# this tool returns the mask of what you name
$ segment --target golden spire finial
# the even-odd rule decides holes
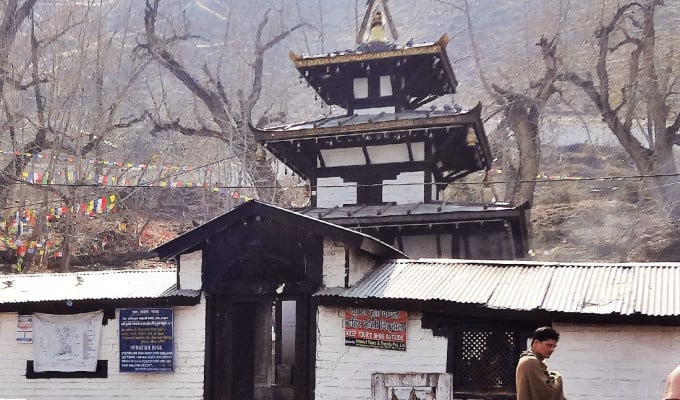
[[[398,39],[398,34],[387,4],[388,0],[367,0],[367,6],[361,26],[357,33],[356,43],[358,44],[376,41],[388,42],[386,29],[389,28],[392,40]],[[374,28],[380,29],[385,37],[385,40],[371,40],[371,35]]]
[[[382,42],[387,42],[387,39],[381,11],[378,9],[374,14],[372,19],[370,32],[368,40],[369,43]]]

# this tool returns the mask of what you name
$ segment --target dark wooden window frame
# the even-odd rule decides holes
[[[444,315],[434,316],[430,315],[424,318],[423,326],[432,329],[435,336],[447,336],[447,361],[446,372],[453,375],[452,389],[453,397],[461,400],[480,399],[508,400],[516,398],[514,376],[519,354],[526,349],[526,344],[532,332],[537,326],[546,325],[530,321],[519,321],[458,317],[448,317]],[[474,335],[479,332],[492,332],[503,335],[507,332],[512,332],[514,342],[511,349],[506,352],[503,373],[507,382],[503,388],[493,389],[475,382],[466,384],[461,382],[465,375],[465,371],[457,368],[470,368],[470,361],[477,363],[476,368],[483,368],[485,361],[480,357],[470,356],[463,359],[460,354],[463,341],[481,340],[476,344],[484,348],[468,349],[474,353],[489,348],[488,335]],[[472,374],[473,377],[481,375]],[[487,373],[484,369],[481,373]]]
[[[75,372],[50,371],[42,372],[34,372],[34,360],[28,360],[26,366],[26,379],[51,379],[60,378],[64,379],[81,378],[108,378],[108,360],[98,360],[97,362],[96,371],[92,372],[79,371]]]
[[[447,372],[453,374],[453,390],[455,398],[473,399],[477,398],[492,399],[514,399],[516,395],[514,376],[517,361],[520,353],[525,350],[526,334],[523,330],[510,326],[497,326],[473,323],[473,324],[460,325],[451,330],[448,335],[447,358]],[[490,361],[484,359],[485,350],[489,348],[486,340],[492,335],[503,337],[508,333],[513,337],[513,343],[505,349],[506,354],[503,358],[501,367],[496,367],[495,375],[491,370]],[[491,383],[481,383],[479,376],[490,377],[503,375],[506,380],[505,384],[497,389],[493,389]],[[474,382],[465,384],[461,381],[467,377],[474,378]],[[472,368],[464,363],[476,362],[476,367]],[[468,352],[468,357],[463,356],[463,352]],[[474,344],[467,347],[465,342]],[[475,374],[475,368],[479,373]],[[476,355],[469,355],[476,352]]]

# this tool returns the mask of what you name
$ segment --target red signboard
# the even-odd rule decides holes
[[[406,351],[407,324],[407,312],[360,308],[346,308],[345,313],[345,345],[363,347]]]

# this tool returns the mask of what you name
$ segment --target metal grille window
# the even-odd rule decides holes
[[[515,387],[515,370],[519,354],[526,346],[526,335],[521,330],[502,327],[484,327],[466,326],[450,330],[448,349],[448,372],[453,373],[453,387],[456,399],[489,398],[514,398],[516,392]]]

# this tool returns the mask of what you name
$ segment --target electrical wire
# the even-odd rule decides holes
[[[626,180],[671,177],[680,177],[680,173],[670,173],[668,174],[632,175],[610,176],[588,177],[552,177],[548,176],[545,178],[489,181],[455,182],[431,182],[427,183],[419,182],[413,182],[405,183],[395,182],[368,184],[361,184],[353,185],[350,187],[370,187],[440,185],[487,186],[494,184],[533,183],[572,182],[576,183],[580,182],[597,181],[619,181]],[[170,185],[160,186],[153,184],[174,177],[180,176],[189,172],[181,172],[176,174],[144,184],[130,185],[105,184],[93,183],[58,183],[38,184],[16,179],[16,183],[34,186],[71,187],[114,188],[145,188],[168,189],[199,189],[203,188],[232,189],[278,189],[283,187],[279,185],[226,185],[220,184],[204,186],[174,186]],[[313,187],[324,188],[344,188],[349,186],[338,184],[339,185],[330,184],[328,185],[318,185]]]
[[[496,181],[446,182],[432,182],[426,183],[422,182],[410,183],[393,182],[370,184],[360,184],[349,186],[340,184],[336,185],[331,184],[311,186],[311,190],[320,189],[367,187],[404,187],[430,185],[463,186],[480,186],[487,187],[497,184],[519,184],[526,183],[547,184],[568,182],[573,183],[583,183],[597,181],[614,181],[635,180],[670,177],[680,177],[680,173],[670,173],[668,174],[651,174],[645,175],[637,174],[614,176],[584,177],[564,177],[560,176],[554,177],[549,176],[533,179],[503,180]],[[158,185],[159,182],[185,175],[236,157],[234,155],[216,160],[150,181],[143,184],[131,185],[102,184],[98,183],[52,183],[42,184],[29,182],[13,177],[12,178],[16,184],[38,187],[43,186],[56,187],[110,189],[169,189],[173,190],[188,189],[214,189],[243,190],[276,189],[285,190],[293,186],[269,185],[225,185],[221,184],[186,186],[173,186],[169,184],[162,186]],[[21,209],[34,206],[41,207],[46,207],[52,204],[63,204],[58,200],[45,202],[21,204]],[[10,210],[15,209],[19,206],[8,206],[0,209],[1,210]],[[665,183],[661,186],[680,184],[680,182]]]

